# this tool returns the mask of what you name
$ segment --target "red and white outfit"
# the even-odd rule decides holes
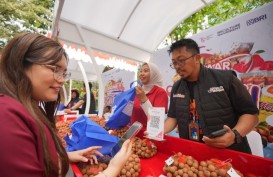
[[[152,107],[164,107],[165,109],[166,114],[168,110],[168,99],[167,92],[162,88],[163,82],[162,76],[161,75],[158,69],[155,65],[151,63],[147,63],[149,67],[150,71],[150,79],[149,83],[142,86],[148,99],[145,103],[141,104],[140,98],[136,97],[135,97],[133,110],[132,113],[131,120],[131,124],[135,122],[135,121],[139,121],[143,126],[143,130],[146,130],[147,125],[147,121],[148,109]]]

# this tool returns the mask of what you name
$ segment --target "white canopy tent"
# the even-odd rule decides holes
[[[86,82],[92,79],[91,75],[100,76],[101,72],[92,54],[94,49],[100,51],[140,62],[148,61],[151,55],[158,47],[164,38],[180,23],[185,19],[200,9],[214,1],[215,0],[127,0],[57,0],[55,7],[55,17],[52,32],[53,37],[57,36],[62,41],[66,43],[70,43],[80,48],[84,47],[89,53],[93,64],[84,69],[91,71],[90,78],[83,76]],[[73,68],[69,66],[69,69],[75,74],[78,67]],[[100,85],[102,84],[101,77],[93,77],[97,79]],[[103,104],[99,98],[99,108],[102,109]],[[98,95],[103,96],[103,88]]]

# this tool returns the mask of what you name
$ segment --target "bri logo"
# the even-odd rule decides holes
[[[220,87],[211,87],[208,91],[208,93],[212,93],[219,92],[225,91],[224,90],[223,86],[218,86]]]

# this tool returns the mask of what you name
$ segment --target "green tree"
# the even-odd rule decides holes
[[[197,33],[203,30],[231,19],[239,15],[254,9],[263,5],[268,2],[272,2],[273,0],[217,0],[217,1],[207,6],[189,17],[176,27],[162,43],[169,46],[169,41],[174,42],[178,40]]]
[[[35,32],[43,34],[46,34],[51,27],[53,16],[54,0],[0,0],[0,17],[1,21],[0,26],[0,49],[2,49],[8,40],[18,33],[25,32]]]

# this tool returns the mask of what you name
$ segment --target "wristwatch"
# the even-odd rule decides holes
[[[240,134],[236,129],[234,129],[232,130],[235,135],[235,144],[241,143],[243,140],[243,138]]]

